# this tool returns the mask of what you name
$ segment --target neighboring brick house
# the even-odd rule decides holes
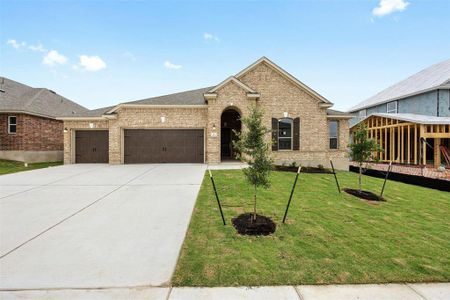
[[[231,142],[235,138],[233,130],[241,130],[240,116],[247,116],[250,105],[256,105],[264,110],[264,124],[273,130],[272,138],[275,142],[272,147],[272,155],[277,163],[296,163],[315,166],[320,164],[328,166],[331,158],[339,169],[348,169],[347,147],[349,130],[348,123],[349,115],[329,109],[333,104],[269,60],[263,57],[236,75],[230,77],[216,86],[158,97],[124,103],[114,106],[99,109],[75,116],[71,115],[61,118],[64,122],[64,163],[107,162],[112,164],[129,163],[157,163],[161,162],[176,163],[182,162],[217,163],[233,160],[235,154]]]
[[[34,88],[0,76],[0,159],[16,160],[27,162],[58,161],[62,161],[63,157],[63,122],[55,118],[70,113],[75,115],[89,110],[45,88]]]

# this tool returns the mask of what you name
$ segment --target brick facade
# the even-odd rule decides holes
[[[25,114],[0,114],[0,151],[63,151],[63,121],[46,118]],[[17,129],[15,134],[8,134],[8,116],[17,116]]]
[[[161,107],[149,105],[133,108],[129,106],[120,107],[110,119],[96,120],[75,121],[65,120],[64,126],[69,129],[65,136],[65,146],[64,159],[65,163],[73,163],[73,148],[74,134],[77,129],[90,128],[109,128],[109,161],[114,164],[123,163],[123,129],[168,128],[176,129],[183,128],[190,128],[205,129],[205,157],[207,163],[220,163],[220,130],[222,112],[229,108],[233,108],[243,116],[247,115],[249,107],[255,104],[264,110],[264,124],[270,129],[272,118],[283,118],[287,112],[289,118],[300,118],[300,150],[277,151],[273,152],[273,157],[277,163],[290,163],[294,161],[303,165],[329,165],[329,160],[333,159],[337,167],[341,169],[348,168],[347,145],[349,138],[348,119],[336,119],[339,123],[339,149],[329,150],[329,134],[327,113],[326,108],[319,105],[321,101],[264,62],[257,65],[238,79],[261,95],[258,100],[247,96],[247,92],[237,83],[230,81],[217,90],[215,99],[209,99],[207,105],[192,107]],[[165,122],[160,121],[164,115]]]

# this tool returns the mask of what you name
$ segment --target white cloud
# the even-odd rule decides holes
[[[203,35],[203,36],[206,41],[211,40],[218,42],[221,40],[216,36],[210,33],[205,32]]]
[[[19,49],[26,46],[26,43],[24,42],[18,42],[14,39],[10,39],[5,43],[12,46],[13,48],[18,49]]]
[[[174,64],[169,61],[166,61],[165,60],[164,65],[167,69],[178,69],[182,68],[182,65],[178,65]]]
[[[102,69],[106,68],[106,63],[98,56],[93,56],[81,55],[80,58],[80,66],[84,68],[87,71],[98,71]]]
[[[38,44],[36,45],[30,45],[28,48],[33,51],[43,52],[47,52],[48,50],[44,48],[42,44]]]
[[[59,53],[55,50],[51,50],[45,55],[43,59],[43,63],[49,66],[53,66],[65,64],[68,60],[65,56]]]
[[[405,0],[380,0],[379,5],[373,9],[372,14],[375,16],[381,17],[398,11],[399,12],[405,10],[406,8],[410,3]]]

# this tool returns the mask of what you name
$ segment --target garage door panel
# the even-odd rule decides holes
[[[75,133],[75,163],[109,163],[109,132],[106,130],[77,130]]]
[[[124,131],[124,151],[124,163],[204,163],[204,153],[203,130],[191,129],[184,130],[164,129],[129,129]]]

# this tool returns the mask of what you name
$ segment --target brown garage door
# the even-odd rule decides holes
[[[124,131],[124,163],[204,163],[204,134],[202,129],[187,129],[183,130],[161,129],[129,129]]]
[[[109,144],[108,131],[104,130],[100,131],[96,130],[81,130],[75,132],[76,146],[76,163],[109,163]]]

